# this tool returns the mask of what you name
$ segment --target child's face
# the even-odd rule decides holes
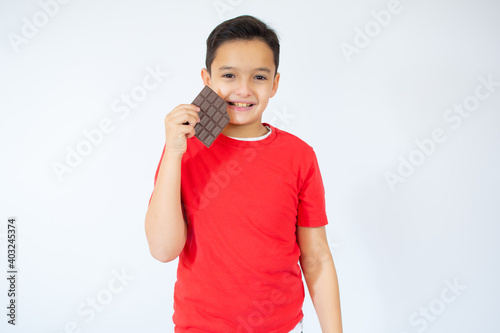
[[[227,110],[230,117],[230,123],[236,125],[248,125],[261,122],[261,118],[270,98],[274,96],[277,90],[279,81],[279,73],[275,74],[275,67],[272,49],[264,42],[259,40],[233,41],[224,43],[217,49],[215,58],[211,66],[211,76],[206,69],[201,70],[204,83],[208,85],[222,97],[228,104]]]

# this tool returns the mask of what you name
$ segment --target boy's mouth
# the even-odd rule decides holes
[[[230,101],[226,102],[231,106],[238,107],[251,107],[255,104],[248,103],[232,102],[228,102]]]

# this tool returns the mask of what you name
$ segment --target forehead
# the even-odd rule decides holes
[[[271,48],[263,41],[257,39],[253,40],[237,40],[223,43],[217,50],[212,66],[213,70],[219,70],[220,67],[234,67],[235,69],[246,70],[253,70],[251,69],[266,67],[270,69],[274,72],[275,66],[273,52]]]

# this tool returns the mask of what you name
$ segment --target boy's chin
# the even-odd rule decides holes
[[[249,125],[260,121],[263,115],[257,116],[254,114],[236,114],[232,112],[228,112],[230,117],[230,122],[228,123],[235,125]]]
[[[242,126],[254,124],[257,122],[261,122],[261,119],[237,119],[231,118],[229,124],[230,124],[234,126]]]

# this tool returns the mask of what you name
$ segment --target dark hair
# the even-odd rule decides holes
[[[275,71],[275,76],[278,70],[280,46],[278,37],[275,31],[257,18],[248,15],[244,15],[223,22],[216,27],[211,33],[207,39],[206,68],[209,74],[211,74],[211,66],[215,58],[217,49],[224,43],[237,40],[250,40],[259,39],[266,43],[271,49],[274,55]]]

